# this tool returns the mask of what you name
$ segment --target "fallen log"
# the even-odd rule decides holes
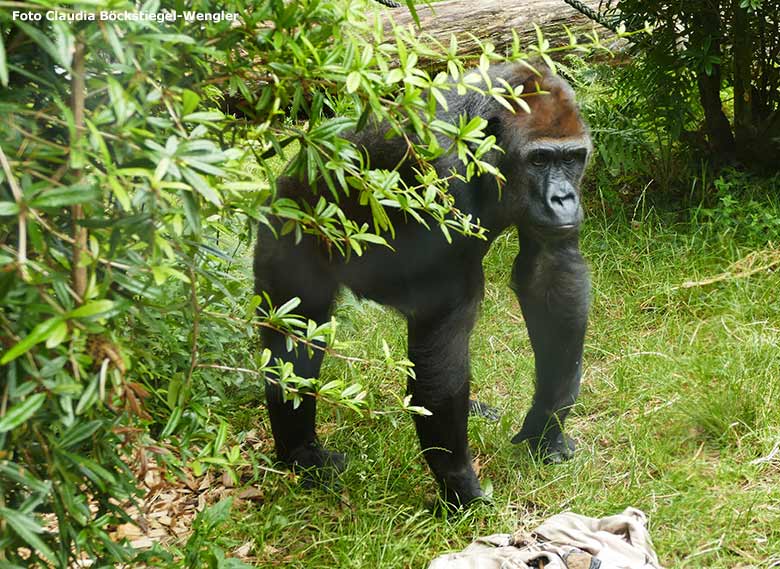
[[[479,42],[491,41],[495,48],[495,52],[506,55],[512,54],[513,31],[518,37],[522,51],[537,43],[536,25],[542,30],[544,37],[552,47],[568,45],[569,41],[565,26],[581,39],[583,33],[597,30],[601,39],[614,38],[614,33],[608,29],[600,26],[562,0],[448,0],[429,5],[421,4],[416,6],[419,22],[418,27],[406,5],[388,8],[377,7],[378,14],[385,22],[386,29],[392,21],[399,26],[410,28],[425,43],[425,37],[432,43],[437,42],[443,46],[449,46],[451,34],[455,34],[458,40],[458,55],[466,57],[481,53]],[[221,107],[223,112],[247,118],[255,116],[240,92],[223,98]],[[418,60],[431,71],[445,66],[444,61],[421,54]],[[607,0],[578,0],[586,7],[596,11]],[[248,80],[255,92],[260,92],[268,79]],[[382,4],[389,5],[395,0],[376,0]]]
[[[496,46],[496,52],[508,55],[512,51],[513,31],[519,36],[521,49],[537,42],[535,25],[538,25],[552,46],[569,44],[569,39],[564,26],[577,33],[589,32],[595,28],[602,37],[611,37],[613,33],[597,24],[562,0],[449,0],[432,4],[416,6],[420,24],[418,28],[407,6],[383,10],[383,18],[402,26],[412,26],[418,34],[427,36],[445,46],[449,45],[450,35],[455,34],[458,41],[458,55],[466,55],[480,51],[478,41],[490,41]],[[601,0],[582,0],[582,4],[597,11]]]

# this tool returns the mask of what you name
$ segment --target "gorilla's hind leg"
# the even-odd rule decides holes
[[[315,426],[316,416],[316,399],[311,394],[302,394],[299,406],[295,408],[292,401],[284,401],[283,390],[275,381],[274,375],[270,375],[265,382],[266,403],[268,410],[278,459],[294,471],[304,473],[304,485],[311,486],[330,483],[335,475],[343,470],[346,462],[344,454],[324,448],[317,439]],[[316,348],[310,358],[303,346],[297,348],[298,352],[286,352],[284,335],[271,331],[263,333],[265,345],[273,352],[272,362],[277,359],[293,363],[295,372],[298,376],[306,378],[318,376],[324,352]]]
[[[442,497],[450,508],[460,508],[482,498],[483,494],[471,461],[467,438],[467,425],[469,410],[469,339],[477,311],[478,299],[465,298],[461,305],[440,310],[436,314],[409,318],[409,355],[415,366],[415,377],[409,384],[413,404],[425,407],[432,414],[428,416],[415,415],[414,419],[419,440],[426,459],[439,485]]]
[[[309,486],[330,482],[345,467],[345,456],[341,453],[325,449],[317,439],[315,426],[316,416],[316,398],[310,394],[302,394],[299,406],[295,407],[292,401],[285,401],[283,390],[276,379],[276,374],[271,372],[265,381],[265,396],[278,460],[295,471],[306,473],[303,482]],[[329,319],[331,306],[336,289],[336,285],[325,271],[318,271],[305,255],[306,250],[302,248],[291,248],[282,255],[263,255],[259,248],[263,242],[259,241],[255,265],[257,294],[264,292],[268,294],[273,304],[277,306],[296,296],[302,301],[295,311],[300,316],[322,323]],[[295,374],[303,378],[313,378],[318,376],[323,358],[325,344],[316,341],[313,351],[306,346],[299,345],[288,351],[286,335],[264,327],[262,331],[263,345],[272,352],[272,364],[279,362],[292,363]],[[282,258],[277,264],[274,257]]]

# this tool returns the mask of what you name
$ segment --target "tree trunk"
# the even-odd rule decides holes
[[[754,55],[748,17],[747,8],[743,8],[735,1],[734,6],[733,37],[734,69],[733,73],[734,103],[734,132],[737,159],[743,164],[747,164],[751,161],[756,131],[752,106],[752,64]]]
[[[614,35],[610,31],[599,27],[585,16],[561,0],[449,0],[429,5],[418,5],[417,10],[420,21],[420,33],[425,34],[445,46],[449,45],[450,35],[455,34],[458,40],[458,55],[466,55],[480,51],[476,40],[493,42],[498,53],[510,54],[512,49],[513,31],[517,33],[523,52],[529,46],[537,43],[535,24],[539,26],[552,46],[569,44],[564,25],[577,32],[590,31],[596,26],[600,35]],[[415,23],[406,6],[385,11],[386,17],[401,25],[411,25],[416,29]],[[582,0],[583,4],[595,10],[599,7],[600,0]]]
[[[735,150],[735,143],[730,123],[723,110],[720,92],[721,86],[721,67],[719,63],[713,63],[709,75],[704,68],[696,69],[697,83],[701,102],[705,117],[705,126],[708,139],[717,167],[733,163],[736,157]],[[719,1],[712,5],[700,8],[694,17],[694,24],[692,34],[696,35],[693,45],[706,45],[708,37],[711,43],[708,54],[720,58],[722,54],[721,42],[720,7]]]
[[[721,166],[734,163],[736,157],[735,150],[735,143],[730,124],[723,110],[720,96],[721,78],[720,65],[713,65],[712,73],[708,76],[704,70],[697,71],[697,83],[701,101],[705,116],[705,126],[707,135],[717,166]]]

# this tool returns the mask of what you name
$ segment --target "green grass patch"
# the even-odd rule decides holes
[[[474,394],[504,412],[499,424],[472,418],[469,436],[483,485],[492,488],[494,504],[446,518],[433,518],[428,509],[436,489],[421,456],[410,418],[392,414],[367,417],[323,407],[319,414],[323,442],[348,453],[350,461],[338,491],[302,491],[290,477],[262,471],[253,482],[265,490],[265,501],[236,508],[233,525],[222,538],[227,546],[249,542],[260,566],[316,567],[422,567],[435,555],[464,547],[478,535],[532,527],[545,518],[566,509],[597,517],[612,514],[632,505],[647,512],[658,553],[665,566],[699,568],[767,567],[780,560],[780,461],[760,461],[780,439],[780,303],[776,302],[780,279],[770,271],[682,289],[681,284],[721,273],[751,251],[726,239],[715,239],[700,227],[665,223],[652,213],[638,220],[591,218],[584,231],[581,245],[592,267],[593,299],[586,351],[582,394],[568,424],[580,447],[574,461],[551,467],[536,463],[525,446],[513,446],[508,441],[519,428],[532,394],[533,358],[518,303],[507,286],[518,239],[510,233],[499,238],[485,261],[487,284],[481,316],[472,341]],[[329,357],[322,374],[368,385],[375,409],[392,406],[404,389],[404,378],[390,374],[381,364],[383,339],[397,355],[405,351],[405,323],[392,310],[344,295],[337,311],[348,354],[372,361],[351,364]],[[236,405],[235,429],[270,429],[261,407]]]

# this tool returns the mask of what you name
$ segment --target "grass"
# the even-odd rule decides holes
[[[290,477],[261,471],[254,483],[266,491],[263,502],[238,507],[222,540],[228,547],[250,542],[259,566],[307,567],[423,567],[436,555],[463,548],[478,535],[531,528],[548,516],[566,510],[602,517],[634,505],[648,513],[655,544],[664,566],[676,568],[770,567],[780,565],[780,461],[754,462],[769,454],[780,438],[780,308],[777,273],[762,273],[701,287],[675,288],[683,282],[718,274],[750,250],[698,227],[664,222],[652,212],[639,219],[589,219],[581,244],[592,268],[593,299],[581,397],[567,425],[580,444],[575,459],[563,465],[545,466],[534,461],[526,447],[510,445],[509,439],[518,430],[532,394],[533,357],[518,305],[506,284],[517,243],[514,235],[500,236],[485,261],[487,285],[481,316],[472,341],[473,393],[504,412],[499,424],[473,418],[469,435],[483,486],[492,488],[494,504],[446,518],[433,518],[428,509],[436,489],[420,455],[410,418],[396,415],[365,416],[324,408],[320,412],[321,435],[327,445],[350,453],[341,491],[302,491]],[[381,362],[383,338],[398,355],[405,350],[405,324],[393,311],[345,296],[337,311],[349,354]],[[375,409],[391,407],[404,389],[403,378],[389,373],[380,363],[350,364],[330,357],[322,374],[368,384]],[[268,419],[256,402],[229,402],[242,419],[235,427],[269,432]]]

